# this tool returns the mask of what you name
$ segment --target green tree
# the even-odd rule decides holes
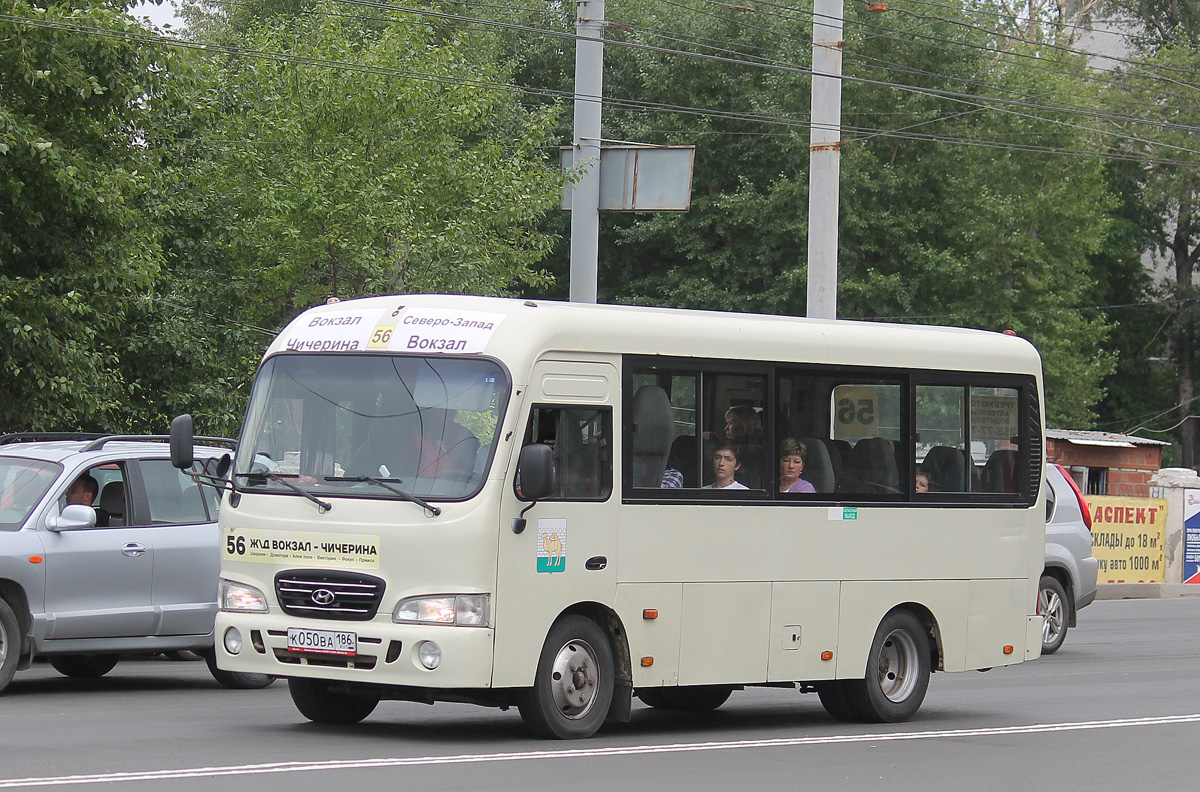
[[[1109,0],[1109,9],[1123,14],[1137,35],[1129,37],[1138,57],[1114,74],[1108,100],[1115,112],[1138,120],[1117,124],[1122,150],[1147,158],[1137,180],[1142,195],[1144,229],[1154,242],[1150,250],[1164,260],[1172,275],[1167,289],[1171,304],[1168,353],[1173,362],[1177,401],[1174,409],[1162,413],[1163,421],[1177,432],[1180,463],[1188,467],[1200,467],[1200,419],[1194,417],[1200,393],[1197,388],[1198,369],[1196,264],[1200,259],[1200,154],[1197,149],[1195,129],[1200,123],[1200,89],[1194,77],[1200,70],[1200,9],[1196,4],[1159,0]]]
[[[1080,55],[1002,32],[1003,6],[985,2],[960,13],[939,5],[940,18],[899,12],[872,14],[859,5],[847,5],[843,123],[839,316],[1015,330],[1036,343],[1046,361],[1049,421],[1074,428],[1089,425],[1114,359],[1104,346],[1108,325],[1104,315],[1079,311],[1095,280],[1093,256],[1104,246],[1113,201],[1102,164],[1089,155],[1095,130],[1085,120],[1098,101]],[[628,3],[609,9],[611,37],[661,49],[606,47],[606,97],[654,104],[657,111],[606,106],[604,136],[611,139],[698,145],[690,213],[607,217],[602,220],[600,300],[803,315],[806,304],[809,79],[801,67],[809,63],[811,16],[779,6],[724,7],[686,2]],[[528,55],[522,76],[530,84],[569,89],[554,42]],[[664,48],[704,52],[738,62],[683,57]],[[1001,102],[1015,97],[1030,106],[1014,112]],[[1070,104],[1084,113],[1052,109]]]
[[[138,420],[123,408],[133,384],[121,367],[125,352],[122,335],[130,312],[146,302],[160,268],[161,253],[157,226],[139,208],[142,197],[154,187],[141,142],[172,61],[169,49],[127,36],[141,32],[124,13],[124,4],[86,0],[39,4],[25,0],[4,0],[0,17],[0,431],[36,429],[132,429]]]
[[[494,36],[435,25],[408,14],[371,18],[346,15],[344,5],[319,3],[280,10],[269,3],[233,23],[219,13],[201,17],[196,26],[221,54],[198,61],[189,112],[177,121],[180,150],[171,173],[176,193],[188,195],[174,219],[181,271],[192,261],[191,297],[245,323],[277,329],[301,309],[330,298],[421,291],[498,294],[513,286],[544,283],[538,263],[550,249],[550,238],[535,227],[538,219],[558,201],[562,177],[545,163],[541,150],[554,117],[554,108],[528,111],[508,89]]]

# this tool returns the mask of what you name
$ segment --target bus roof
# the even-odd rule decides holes
[[[1031,343],[1015,335],[958,328],[632,306],[602,305],[459,295],[396,295],[337,302],[314,307],[297,316],[274,340],[265,355],[287,352],[399,352],[454,355],[483,354],[502,360],[515,372],[525,369],[541,356],[552,352],[651,355],[896,367],[937,370],[986,371],[1041,375],[1040,357]]]

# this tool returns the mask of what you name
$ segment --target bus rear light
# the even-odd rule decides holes
[[[1011,645],[1005,645],[1003,648],[1003,653],[1006,655],[1011,655],[1014,651],[1014,647]]]
[[[659,613],[657,609],[644,609],[642,614],[644,620],[653,620],[658,618]]]
[[[654,658],[651,656],[642,657],[640,663],[641,667],[649,667],[653,666],[654,662]]]
[[[832,660],[834,655],[832,651],[826,650],[821,653],[821,657],[822,661],[828,661]]]

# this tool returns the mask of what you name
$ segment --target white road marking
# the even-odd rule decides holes
[[[480,754],[272,763],[218,767],[201,767],[137,772],[8,779],[0,779],[0,789],[197,778],[401,767],[450,765],[490,762],[535,761],[729,750],[760,749],[819,745],[1016,735],[1200,723],[1200,714],[1173,716],[987,728],[804,737],[712,742]]]

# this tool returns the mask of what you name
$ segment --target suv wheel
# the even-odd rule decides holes
[[[215,649],[211,649],[205,653],[204,657],[210,672],[217,682],[227,688],[234,689],[258,689],[268,687],[277,679],[273,675],[245,672],[235,672],[222,670],[217,666]]]
[[[120,658],[116,655],[94,654],[79,654],[77,655],[54,655],[49,658],[50,665],[64,675],[73,678],[84,678],[89,679],[102,677],[114,668]]]
[[[4,600],[0,598],[0,691],[4,690],[14,676],[20,656],[21,640],[18,621],[13,611]]]
[[[1038,599],[1038,610],[1044,618],[1042,646],[1042,655],[1054,654],[1063,644],[1068,628],[1068,604],[1067,595],[1061,583],[1052,575],[1043,575],[1040,581]]]

